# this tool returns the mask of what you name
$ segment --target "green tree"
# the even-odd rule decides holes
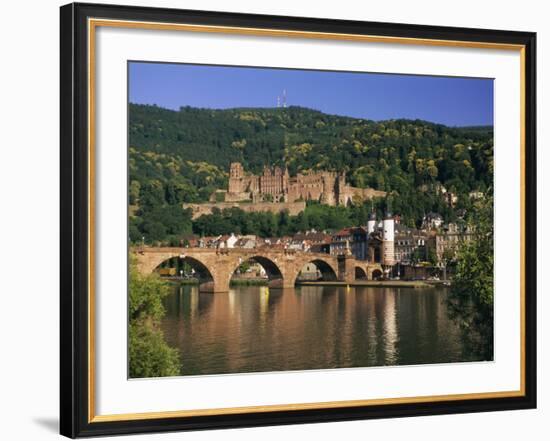
[[[135,205],[138,203],[140,191],[141,186],[139,182],[135,180],[132,180],[129,187],[129,201],[130,205]]]
[[[170,376],[174,376],[179,375],[180,369],[178,352],[174,349],[169,347],[166,343],[161,332],[147,326],[143,326],[135,323],[131,323],[129,329],[129,341],[130,375],[131,378],[144,378]]]
[[[467,348],[474,357],[489,360],[493,360],[493,323],[494,301],[494,257],[493,234],[493,199],[491,195],[477,202],[469,220],[473,232],[470,240],[462,242],[458,247],[456,255],[456,271],[448,301],[448,305],[451,317],[459,324],[467,343]]]
[[[437,266],[439,262],[438,263],[438,259],[437,254],[433,248],[429,248],[427,252],[427,258],[426,256],[427,262],[429,262],[431,266]]]
[[[180,371],[179,354],[177,350],[168,346],[159,327],[159,323],[165,312],[162,300],[169,292],[169,286],[156,275],[143,276],[138,272],[135,262],[131,260],[130,269],[129,292],[129,369],[131,378],[157,377],[178,375]]]

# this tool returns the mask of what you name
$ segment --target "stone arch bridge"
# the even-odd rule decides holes
[[[304,266],[309,263],[315,264],[321,273],[324,280],[341,281],[351,283],[358,279],[371,279],[382,271],[379,264],[370,264],[365,261],[356,260],[353,256],[334,256],[322,253],[311,253],[292,250],[267,249],[217,248],[219,249],[205,248],[140,247],[130,250],[136,258],[138,270],[143,274],[153,273],[164,261],[177,257],[192,266],[198,276],[201,291],[220,292],[228,291],[231,278],[237,268],[243,263],[251,260],[257,262],[264,268],[269,279],[269,287],[285,288],[294,287],[299,273]]]

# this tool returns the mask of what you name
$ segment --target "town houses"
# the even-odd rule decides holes
[[[347,227],[333,232],[311,230],[300,232],[291,236],[261,238],[255,235],[241,235],[232,233],[218,236],[192,237],[185,240],[184,246],[191,247],[225,249],[241,248],[246,249],[260,249],[264,248],[293,250],[302,252],[325,253],[336,256],[343,255],[353,256],[358,260],[379,264],[385,268],[386,277],[405,277],[424,278],[452,264],[458,247],[461,242],[470,240],[472,234],[469,228],[453,223],[444,223],[443,217],[437,213],[429,213],[425,215],[420,228],[413,228],[402,223],[399,215],[387,214],[379,219],[374,212],[370,215],[367,225]],[[315,268],[308,268],[308,273],[315,274]]]
[[[337,255],[349,253],[360,260],[367,260],[368,238],[368,232],[366,228],[361,226],[359,227],[355,227],[345,228],[333,234],[329,246],[329,253],[332,255]]]

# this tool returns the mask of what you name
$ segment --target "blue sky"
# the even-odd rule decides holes
[[[421,119],[453,126],[478,125],[493,125],[493,79],[481,79],[403,75],[238,67],[212,66],[158,63],[130,62],[129,67],[129,87],[130,103],[151,104],[177,110],[181,106],[221,109],[239,107],[276,107],[278,97],[286,90],[287,104],[316,109],[326,113],[378,120],[401,118]]]

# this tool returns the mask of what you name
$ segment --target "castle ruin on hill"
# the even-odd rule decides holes
[[[288,203],[312,200],[328,205],[346,205],[353,202],[363,201],[376,197],[384,197],[387,193],[371,188],[361,188],[353,187],[346,183],[346,177],[345,172],[314,171],[299,173],[295,176],[290,176],[287,168],[283,169],[279,167],[264,167],[262,175],[246,174],[241,163],[235,162],[230,165],[229,183],[227,191],[224,195],[224,202],[235,202],[250,201],[255,203],[260,202]]]
[[[277,167],[264,167],[262,175],[255,175],[245,172],[241,163],[235,162],[230,165],[228,189],[219,189],[212,194],[208,203],[183,203],[182,208],[191,210],[193,219],[212,213],[214,209],[222,209],[238,208],[246,212],[264,212],[279,213],[285,211],[294,216],[306,209],[306,201],[316,201],[320,203],[333,206],[357,203],[377,197],[385,197],[387,192],[366,188],[352,187],[346,183],[345,173],[340,173],[324,171],[299,173],[295,176],[290,176],[288,170]]]

